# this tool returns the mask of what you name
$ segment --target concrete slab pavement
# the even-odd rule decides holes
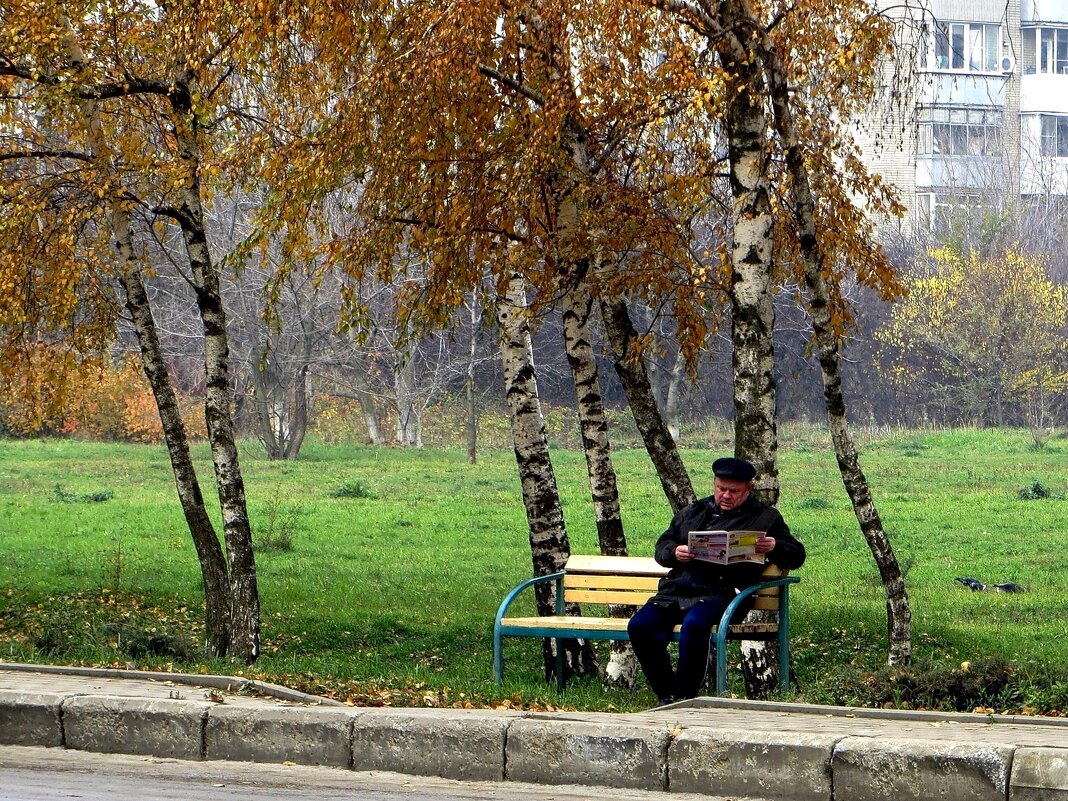
[[[467,780],[492,780],[564,785],[577,784],[743,798],[800,801],[980,801],[1068,801],[1068,723],[1065,719],[905,712],[704,698],[640,713],[528,713],[504,710],[356,708],[279,687],[230,678],[0,664],[0,745],[26,745],[201,760],[320,765]]]

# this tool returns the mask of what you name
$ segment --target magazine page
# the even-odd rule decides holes
[[[752,562],[761,564],[765,562],[764,554],[756,552],[755,547],[758,539],[765,536],[766,532],[742,530],[734,531],[713,530],[709,531],[691,531],[688,536],[688,547],[696,559],[724,565],[740,562]]]

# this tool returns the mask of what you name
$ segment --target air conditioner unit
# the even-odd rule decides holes
[[[1006,55],[1001,60],[1001,70],[1003,74],[1010,74],[1014,72],[1016,64],[1014,56]]]

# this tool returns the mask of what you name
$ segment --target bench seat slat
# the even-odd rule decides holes
[[[583,603],[616,604],[642,606],[653,594],[646,591],[638,592],[631,592],[620,590],[583,589],[570,589],[565,591],[565,598],[566,602]]]
[[[661,566],[652,557],[622,557],[591,555],[571,555],[567,561],[565,569],[567,573],[609,573],[625,575],[662,576],[667,574],[668,568]]]
[[[590,574],[566,574],[563,579],[565,588],[585,588],[642,590],[652,595],[658,589],[660,578],[655,577],[620,575]]]

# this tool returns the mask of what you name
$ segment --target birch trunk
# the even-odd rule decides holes
[[[675,357],[668,380],[665,395],[664,414],[669,431],[677,445],[681,434],[681,406],[686,375],[685,364],[685,355],[680,347]]]
[[[526,307],[525,288],[523,278],[515,274],[509,281],[503,295],[498,298],[496,312],[499,327],[506,399],[527,519],[534,575],[541,576],[562,570],[570,553],[570,548],[556,481],[551,461],[538,391]],[[564,640],[565,675],[591,675],[597,672],[596,659],[588,643],[581,640]],[[534,588],[538,615],[555,615],[555,602],[552,585],[543,584]],[[550,639],[544,645],[546,679],[555,675],[556,665]],[[577,609],[568,608],[568,613],[577,613]]]
[[[399,444],[405,447],[422,447],[420,412],[415,384],[415,344],[409,341],[398,353],[394,368],[394,384],[396,399],[397,422],[396,427],[396,437]]]
[[[112,215],[122,273],[120,280],[126,295],[126,307],[132,318],[139,344],[142,366],[154,396],[161,422],[181,507],[196,549],[204,585],[207,649],[212,656],[225,656],[229,652],[231,596],[227,566],[216,531],[207,512],[189,449],[187,435],[167,369],[147,294],[140,273],[140,267],[133,263],[128,223],[121,220],[126,212],[114,211]]]
[[[675,439],[668,428],[660,411],[644,357],[637,344],[637,335],[625,302],[622,298],[606,298],[602,296],[600,300],[602,320],[613,354],[614,367],[620,379],[633,416],[672,509],[675,513],[696,499],[688,473],[678,451]],[[586,181],[592,178],[593,170],[587,146],[588,132],[581,128],[574,117],[569,117],[565,124],[563,142],[569,153],[577,175]],[[573,86],[569,80],[567,87],[573,98],[577,99]],[[604,269],[603,265],[595,265],[595,274]]]
[[[205,595],[205,631],[207,651],[213,656],[226,656],[230,641],[230,592],[226,563],[216,532],[206,509],[202,493],[190,453],[187,435],[167,368],[141,269],[134,253],[129,210],[110,200],[108,206],[120,272],[119,279],[125,295],[125,306],[130,314],[138,341],[142,366],[154,396],[162,427],[179,499],[199,560]],[[114,163],[96,102],[91,100],[80,103],[93,156],[109,175],[115,175]],[[84,56],[68,22],[65,32],[65,43],[70,61],[75,66],[84,63]]]
[[[696,500],[692,484],[675,442],[659,410],[643,357],[637,346],[637,335],[625,302],[621,299],[601,299],[601,311],[607,337],[612,349],[614,366],[628,400],[630,408],[651,460],[657,472],[664,492],[674,513]]]
[[[385,439],[379,426],[377,410],[374,398],[367,375],[368,368],[366,359],[363,355],[358,353],[354,359],[355,364],[352,373],[355,392],[367,430],[370,442],[377,447],[385,444]]]
[[[717,51],[723,68],[735,75],[737,81],[727,110],[726,121],[730,183],[733,203],[732,272],[730,281],[735,455],[753,462],[758,471],[753,489],[764,502],[774,505],[778,501],[779,487],[777,459],[776,386],[774,375],[774,309],[771,292],[774,264],[772,247],[774,228],[769,189],[764,107],[759,98],[763,84],[758,66],[748,59],[734,34],[718,38]],[[747,697],[765,698],[776,685],[779,669],[777,650],[762,641],[742,641],[742,662]],[[771,616],[768,612],[752,611],[748,622],[763,622]],[[724,26],[731,30],[729,19]]]
[[[209,251],[201,202],[199,172],[200,163],[195,116],[193,112],[189,86],[176,83],[171,95],[179,157],[185,166],[187,178],[177,216],[185,243],[204,332],[206,383],[205,414],[223,521],[224,535],[230,566],[231,603],[231,653],[248,664],[254,663],[260,652],[260,609],[251,531],[247,510],[245,491],[233,429],[226,318],[221,298],[218,274]]]
[[[481,316],[477,296],[472,292],[470,311],[471,332],[470,336],[465,381],[465,388],[467,412],[467,448],[468,462],[473,465],[477,463],[477,455],[479,412],[475,383],[475,372],[478,338],[479,320]]]
[[[627,548],[621,515],[616,473],[612,462],[611,449],[590,328],[590,320],[593,313],[593,302],[587,283],[576,278],[562,295],[562,314],[565,349],[576,392],[578,413],[595,517],[600,552],[605,555],[627,555]],[[604,679],[607,686],[631,688],[635,685],[637,662],[629,643],[615,640],[611,645],[609,662],[605,667]],[[609,613],[616,617],[629,617],[636,611],[634,607],[612,605]]]
[[[833,442],[842,479],[864,536],[876,562],[885,589],[889,648],[888,663],[892,666],[909,664],[911,660],[911,612],[902,574],[861,466],[849,428],[841,380],[839,342],[832,318],[831,299],[826,283],[828,271],[816,226],[815,198],[794,119],[785,70],[771,39],[756,22],[755,16],[743,0],[733,0],[745,15],[753,30],[760,33],[760,55],[769,85],[775,125],[782,141],[787,169],[791,177],[792,205],[803,260],[805,284],[809,294],[809,314],[813,325],[815,349],[821,367],[825,400]]]

